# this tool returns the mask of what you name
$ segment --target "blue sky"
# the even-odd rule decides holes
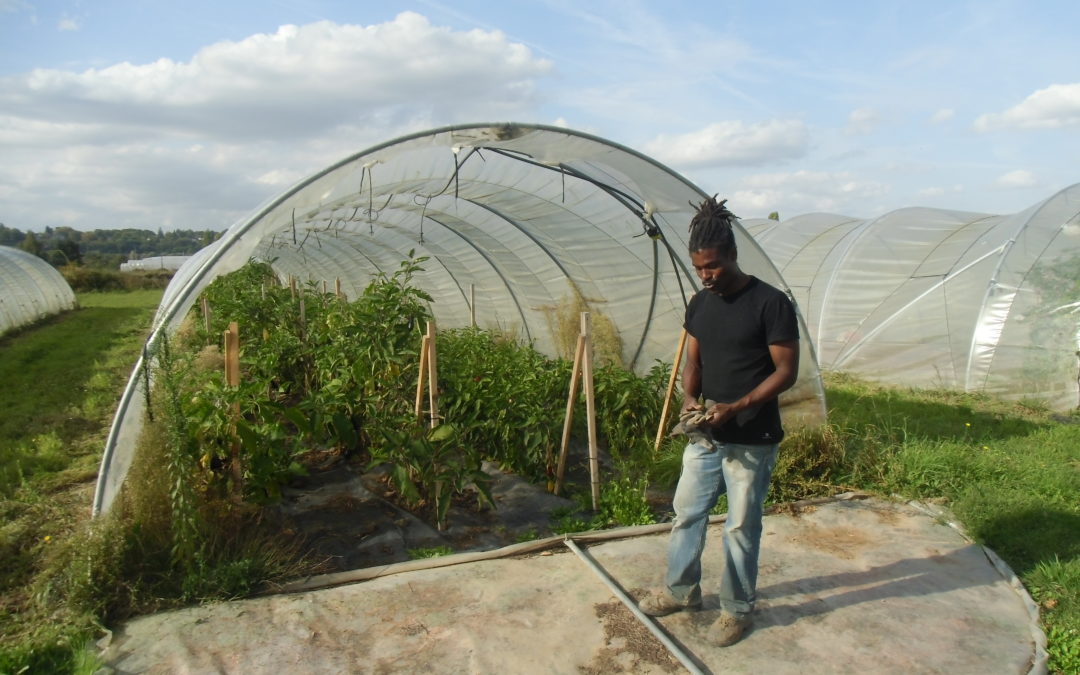
[[[321,1],[0,0],[0,222],[26,231],[64,224],[82,230],[113,227],[223,229],[296,181],[341,158],[400,135],[453,123],[512,121],[563,125],[633,147],[683,174],[706,192],[721,194],[742,217],[830,212],[868,219],[902,207],[923,206],[996,214],[1019,212],[1080,180],[1080,65],[1075,31],[1080,22],[1080,2],[873,2],[505,1]]]

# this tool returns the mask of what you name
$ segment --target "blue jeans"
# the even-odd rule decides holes
[[[666,583],[673,596],[684,604],[700,604],[701,557],[705,542],[709,513],[715,506],[720,495],[728,494],[728,515],[723,532],[725,563],[721,578],[719,597],[721,609],[736,615],[744,615],[752,612],[756,597],[756,586],[764,504],[779,445],[752,445],[717,442],[706,439],[688,444],[684,450],[682,470],[674,498],[675,517],[669,545]]]

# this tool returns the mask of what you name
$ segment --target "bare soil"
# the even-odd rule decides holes
[[[485,465],[484,470],[492,477],[491,492],[497,508],[481,507],[475,493],[457,497],[449,509],[446,528],[440,531],[433,527],[430,509],[422,507],[412,512],[405,507],[382,469],[368,471],[339,459],[286,487],[278,508],[285,533],[302,538],[328,573],[395,563],[449,549],[454,552],[488,550],[527,540],[551,535],[552,513],[577,510],[577,503],[563,496],[558,497],[518,476],[503,472],[493,465]]]

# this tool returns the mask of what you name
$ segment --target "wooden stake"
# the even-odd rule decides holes
[[[580,370],[585,346],[585,336],[579,335],[577,341],[564,421],[563,431],[556,476],[553,489],[553,493],[558,496],[561,490],[564,478],[573,416],[573,412],[576,401]]]
[[[439,425],[438,403],[437,351],[436,346],[436,330],[434,321],[428,321],[427,326],[428,358],[427,357],[428,372],[428,383],[429,403],[430,425],[432,429]]]
[[[204,295],[201,299],[201,307],[204,323],[205,330],[209,335],[211,322],[210,315],[210,309],[208,300]]]
[[[659,451],[660,445],[664,436],[668,417],[670,410],[670,404],[680,367],[688,333],[683,328],[679,339],[673,363],[672,370],[665,396],[660,420],[654,446],[654,455]]]
[[[581,312],[581,333],[585,339],[582,363],[582,374],[586,400],[586,406],[592,498],[593,510],[598,512],[600,492],[598,454],[598,449],[593,378],[593,357],[591,343],[590,316],[588,312]]]
[[[225,378],[227,386],[236,387],[240,385],[238,322],[230,322],[229,327],[224,333],[225,350]],[[231,430],[232,434],[230,467],[233,481],[233,500],[240,500],[242,496],[242,469],[240,459],[240,442],[236,435],[235,424],[240,417],[240,408],[239,403],[234,403],[232,407],[232,421]]]
[[[427,374],[429,346],[429,337],[424,335],[421,342],[418,380],[415,399],[415,415],[418,424],[422,423],[422,407],[424,390],[424,386]]]
[[[226,384],[229,386],[239,386],[240,380],[239,358],[238,353],[239,348],[238,327],[238,322],[230,322],[228,329],[224,332],[225,344],[225,368]]]
[[[322,281],[322,292],[325,296],[326,295],[328,291],[328,283],[325,279],[323,280]]]
[[[475,292],[475,284],[470,284],[470,297],[469,301],[470,313],[470,324],[472,327],[476,327],[476,315]]]
[[[343,298],[343,296],[340,277],[335,279],[335,293],[338,298]]]

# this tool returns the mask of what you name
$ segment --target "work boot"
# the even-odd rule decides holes
[[[736,615],[723,611],[720,616],[709,629],[709,637],[716,646],[725,647],[738,642],[751,624],[750,614]]]
[[[638,603],[641,610],[648,615],[656,617],[665,616],[683,610],[699,610],[702,605],[700,598],[684,603],[679,601],[666,589],[656,589],[651,591]]]

